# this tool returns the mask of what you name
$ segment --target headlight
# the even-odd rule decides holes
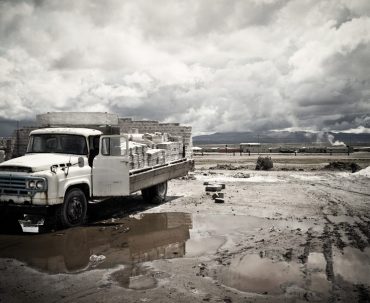
[[[36,177],[34,178],[30,178],[26,183],[26,188],[30,190],[37,191],[43,191],[47,189],[47,182],[44,178]]]
[[[36,182],[32,180],[28,182],[28,188],[32,188],[31,189],[35,188],[36,184]]]
[[[37,181],[36,184],[36,188],[39,189],[43,189],[44,185],[44,181]]]

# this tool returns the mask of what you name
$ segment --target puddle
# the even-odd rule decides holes
[[[309,286],[310,290],[319,293],[323,293],[327,294],[333,285],[328,281],[326,273],[326,261],[323,253],[314,252],[310,252],[308,256],[307,263],[307,269],[309,277]]]
[[[13,258],[25,263],[29,266],[38,270],[53,274],[60,273],[74,273],[97,268],[112,268],[118,265],[128,265],[160,259],[178,258],[185,255],[185,245],[190,236],[189,231],[192,227],[191,214],[181,213],[157,213],[153,214],[145,214],[137,218],[126,218],[114,220],[108,223],[103,221],[92,226],[73,228],[54,233],[31,235],[0,235],[0,258]]]
[[[128,266],[123,269],[116,271],[111,274],[111,278],[120,286],[124,288],[135,290],[144,290],[156,288],[158,284],[158,281],[155,273],[152,272],[147,268],[143,266]]]
[[[219,248],[223,246],[226,242],[226,238],[221,236],[204,237],[200,237],[199,238],[197,234],[192,234],[190,239],[187,241],[186,246],[186,257],[198,257],[207,254],[215,254]]]
[[[314,272],[321,271],[323,271],[324,272],[326,268],[326,261],[323,253],[314,252],[310,252],[307,259],[307,269]]]
[[[303,274],[301,273],[299,264],[295,263],[281,262],[275,262],[267,258],[262,258],[258,255],[251,254],[240,258],[236,258],[232,260],[230,265],[227,269],[223,269],[220,274],[219,281],[226,286],[242,291],[256,293],[281,294],[285,292],[286,288],[293,285],[302,286],[303,282]]]
[[[241,239],[250,235],[261,235],[270,234],[271,227],[276,230],[300,228],[303,233],[311,226],[304,222],[277,220],[268,220],[264,218],[249,216],[215,215],[194,215],[183,213],[150,213],[137,216],[111,220],[107,222],[99,222],[91,226],[75,228],[48,234],[26,235],[0,235],[0,258],[14,258],[37,270],[53,274],[62,273],[78,273],[86,270],[112,268],[123,265],[110,276],[121,287],[136,290],[150,289],[158,286],[159,281],[156,273],[140,264],[149,261],[184,257],[195,258],[206,255],[213,255],[220,249],[227,249],[234,246]],[[307,264],[308,283],[303,276],[301,263],[276,261],[252,254],[232,259],[230,266],[221,268],[217,274],[217,278],[222,284],[245,292],[279,294],[284,293],[295,287],[306,288],[318,293],[327,293],[332,286],[326,278],[326,261],[322,253],[312,252],[308,255]],[[342,253],[336,250],[333,254],[333,269],[336,277],[354,284],[370,285],[370,247],[366,248],[363,252],[355,248],[345,247]]]
[[[310,253],[308,257],[306,278],[303,272],[303,265],[295,262],[275,261],[268,258],[262,258],[258,255],[254,254],[244,256],[233,259],[229,267],[221,270],[218,279],[224,285],[244,292],[266,294],[272,294],[276,295],[290,292],[293,289],[306,289],[317,294],[321,297],[327,295],[333,285],[327,280],[325,269],[326,263],[323,253]]]
[[[332,288],[331,282],[327,279],[326,270],[326,261],[323,253],[311,252],[308,257],[306,271],[306,277],[303,273],[303,269],[302,265],[294,262],[276,262],[267,258],[262,258],[258,255],[252,254],[234,258],[228,268],[222,268],[216,278],[224,285],[245,292],[267,294],[281,294],[286,292],[293,287],[297,287],[303,289],[307,289],[321,296],[327,295]],[[342,253],[338,251],[333,255],[333,268],[337,281],[342,280],[355,285],[360,284],[370,286],[370,247],[361,252],[358,248],[345,247]]]
[[[76,273],[87,270],[95,269],[112,268],[118,265],[129,265],[161,259],[167,259],[185,257],[195,257],[214,254],[232,237],[237,237],[242,233],[249,233],[258,232],[261,227],[269,228],[278,222],[272,222],[262,218],[247,216],[213,215],[194,215],[183,213],[151,213],[119,219],[113,219],[108,222],[99,222],[91,226],[74,228],[53,233],[29,235],[0,235],[0,258],[14,258],[37,270],[53,274],[60,273]]]
[[[317,293],[328,294],[332,287],[331,283],[327,280],[327,277],[325,272],[312,272],[310,278],[311,283],[310,286],[310,290],[315,292]]]
[[[342,253],[338,252],[333,256],[333,260],[334,274],[349,282],[353,284],[364,284],[370,286],[370,249],[368,246],[363,252],[358,249],[350,247],[345,247]]]

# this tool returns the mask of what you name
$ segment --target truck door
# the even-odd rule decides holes
[[[112,135],[110,136],[101,136],[99,153],[95,158],[93,162],[92,173],[93,196],[97,197],[110,196],[121,196],[130,194],[129,181],[129,166],[128,145],[128,141],[127,137],[118,135]]]

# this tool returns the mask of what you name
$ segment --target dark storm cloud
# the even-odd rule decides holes
[[[191,124],[196,132],[284,129],[339,130],[357,129],[364,131],[369,127],[370,99],[370,77],[367,67],[370,57],[370,2],[366,0],[328,0],[324,1],[308,0],[223,0],[201,1],[192,0],[126,1],[114,0],[100,1],[84,0],[40,1],[0,1],[0,118],[32,119],[35,114],[48,111],[109,111],[125,116]]]

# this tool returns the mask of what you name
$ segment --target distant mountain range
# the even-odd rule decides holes
[[[314,133],[301,131],[297,132],[281,131],[267,131],[259,133],[249,132],[234,132],[216,133],[208,135],[193,136],[193,145],[206,144],[227,144],[250,143],[297,143],[302,144],[323,143],[327,143],[335,145],[342,145],[340,144],[350,145],[364,143],[370,143],[370,133],[355,134],[353,133],[338,133],[328,132]]]

